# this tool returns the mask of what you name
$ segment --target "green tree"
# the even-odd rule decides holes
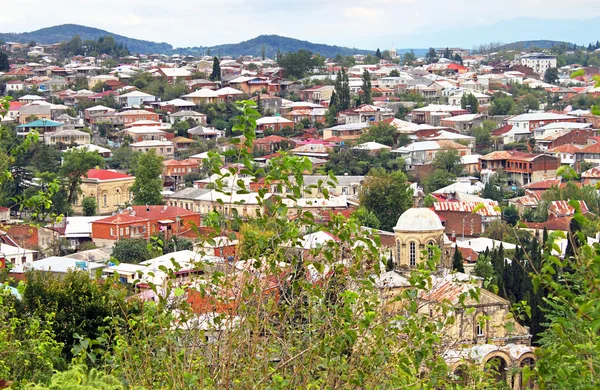
[[[372,212],[363,207],[361,207],[354,212],[355,216],[358,220],[362,226],[369,227],[375,229],[380,229],[380,222],[376,215]]]
[[[68,203],[72,203],[76,199],[80,184],[83,177],[87,177],[87,173],[90,169],[104,166],[104,159],[95,151],[88,151],[84,149],[70,149],[63,155],[63,164],[60,170],[61,177],[64,178],[68,193],[67,200]]]
[[[305,77],[311,69],[317,65],[313,58],[313,54],[308,50],[302,49],[295,52],[286,53],[282,55],[278,65],[284,68],[284,74],[288,77],[293,77],[299,79]]]
[[[379,58],[377,59],[382,59],[382,55],[379,48],[378,47],[375,53],[375,57]]]
[[[510,205],[505,207],[502,209],[502,218],[505,222],[511,226],[515,226],[519,220],[519,213],[517,209],[514,205]]]
[[[124,238],[115,242],[111,256],[120,262],[138,264],[150,258],[150,252],[148,249],[148,243],[143,239],[138,239]]]
[[[499,96],[494,98],[490,107],[489,111],[490,115],[494,115],[503,116],[509,115],[513,111],[514,105],[514,101],[512,97],[506,96]],[[502,95],[504,94],[499,94]]]
[[[396,224],[399,217],[405,211],[412,205],[412,194],[405,174],[401,172],[386,173],[383,169],[373,169],[364,180],[360,197],[360,205],[374,214],[380,222],[382,230],[391,231]]]
[[[458,247],[459,246],[455,246],[454,251],[453,258],[453,262],[452,266],[455,271],[463,273],[465,272],[464,267],[464,260],[461,252]]]
[[[163,158],[159,156],[152,150],[148,152],[141,154],[137,160],[137,165],[135,169],[135,180],[134,184],[131,188],[134,204],[139,205],[161,205],[163,201],[161,193],[163,183],[161,178],[163,167]]]
[[[429,49],[425,56],[425,62],[429,64],[438,62],[439,60],[436,50],[433,48],[429,48]]]
[[[361,102],[364,104],[373,104],[372,93],[372,89],[371,76],[368,70],[366,68],[363,73],[362,80],[362,91]]]
[[[85,197],[82,201],[82,207],[84,216],[95,216],[97,211],[97,205],[96,198],[92,197]]]
[[[8,58],[7,54],[2,51],[0,51],[0,72],[6,72],[10,70]]]
[[[358,142],[377,142],[389,146],[394,146],[396,139],[397,135],[397,131],[395,127],[390,125],[383,122],[378,123],[374,124],[365,129]]]
[[[424,189],[428,194],[439,189],[447,186],[455,182],[456,178],[455,174],[442,169],[437,168],[423,180],[423,185]]]
[[[402,58],[402,63],[408,65],[412,65],[416,60],[416,56],[413,50],[411,49],[410,51],[405,53]]]
[[[463,63],[463,60],[461,56],[457,53],[456,55],[455,53],[454,60],[453,58],[454,62],[455,62],[461,65],[462,67]]]
[[[212,72],[210,76],[210,80],[213,81],[220,81],[222,77],[221,72],[220,63],[219,58],[215,56],[213,59],[213,63]]]
[[[551,84],[555,84],[558,80],[558,69],[553,67],[547,69],[544,75],[544,81],[547,83]]]
[[[471,131],[471,135],[475,137],[476,150],[480,151],[489,151],[493,145],[493,141],[491,131],[496,128],[496,124],[494,121],[486,120],[479,126],[474,127]]]
[[[400,77],[400,74],[398,70],[396,69],[392,69],[389,74],[388,76],[391,77]]]
[[[479,109],[479,103],[476,97],[471,93],[463,93],[462,97],[461,98],[461,108],[466,109],[467,109],[473,114],[475,114],[479,112],[478,107]]]
[[[435,169],[439,169],[456,175],[462,173],[463,169],[461,162],[461,158],[459,152],[455,149],[445,149],[437,152],[435,156],[432,164]]]

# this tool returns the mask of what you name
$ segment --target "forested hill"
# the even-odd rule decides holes
[[[276,55],[278,50],[282,52],[295,52],[302,49],[308,50],[314,53],[318,53],[326,57],[334,57],[338,54],[344,55],[363,54],[373,54],[374,50],[367,50],[313,43],[296,39],[275,35],[261,35],[255,38],[235,44],[229,44],[219,45],[208,48],[201,48],[179,49],[185,53],[187,50],[196,51],[200,49],[206,51],[209,49],[212,54],[216,55],[220,54],[236,57],[243,55],[261,56],[263,46],[265,50],[266,56],[272,58]]]
[[[549,40],[529,40],[527,41],[520,41],[502,45],[499,49],[506,50],[528,50],[533,48],[546,49],[550,49],[553,47],[563,45],[567,45],[567,47],[572,48],[573,44],[568,42]]]
[[[116,42],[124,44],[133,53],[141,53],[145,54],[156,53],[170,53],[174,48],[168,43],[160,43],[130,38],[120,35],[111,33],[101,29],[73,24],[65,24],[56,26],[44,28],[32,32],[18,33],[0,33],[0,40],[7,41],[27,43],[32,41],[42,44],[52,44],[71,40],[74,36],[79,35],[82,40],[96,40],[101,37],[108,36],[112,36]]]
[[[127,37],[96,28],[73,24],[65,24],[41,29],[35,31],[22,33],[0,33],[0,40],[25,43],[34,42],[44,44],[50,44],[67,41],[77,35],[83,40],[96,40],[101,37],[112,36],[116,43],[122,43],[133,53],[150,54],[154,53],[167,54],[182,54],[201,55],[210,53],[216,55],[237,57],[243,55],[260,56],[264,47],[267,56],[273,58],[278,50],[282,52],[293,52],[303,49],[329,57],[333,57],[338,54],[346,55],[359,54],[373,54],[373,51],[363,50],[352,48],[313,43],[296,39],[273,35],[263,35],[240,43],[219,45],[211,47],[197,46],[199,47],[175,48],[169,44],[136,39]]]

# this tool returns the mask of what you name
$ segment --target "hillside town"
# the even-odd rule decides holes
[[[456,312],[440,333],[441,359],[450,368],[453,383],[470,383],[464,362],[493,368],[493,381],[512,389],[535,388],[536,382],[525,374],[537,364],[539,342],[548,321],[542,303],[549,291],[537,289],[530,274],[538,271],[545,250],[561,262],[573,256],[578,246],[599,244],[600,197],[600,46],[472,50],[460,48],[432,48],[422,57],[411,51],[377,50],[370,54],[328,58],[306,51],[234,58],[214,53],[199,57],[132,53],[107,36],[92,45],[77,38],[53,45],[4,42],[0,45],[0,170],[0,247],[1,279],[14,293],[38,274],[63,280],[78,272],[126,286],[129,296],[147,302],[183,300],[204,323],[207,343],[225,336],[242,323],[246,306],[258,301],[286,305],[286,284],[302,273],[316,287],[349,276],[344,289],[352,290],[357,282],[349,278],[355,265],[374,282],[382,314],[400,315],[409,309],[401,297],[410,296],[421,305],[417,312],[433,321]],[[426,287],[415,289],[414,271],[432,266]],[[267,270],[272,253],[283,253],[278,271]],[[256,353],[281,365],[280,351],[261,351]],[[217,288],[204,285],[217,274],[228,281]],[[530,308],[527,317],[515,311],[525,302]],[[248,296],[243,286],[249,279],[256,290]],[[288,226],[281,231],[272,225],[276,217]],[[374,250],[375,258],[357,256],[368,248]],[[284,259],[303,258],[300,267]],[[298,238],[285,236],[297,227]],[[545,248],[550,236],[554,246]]]

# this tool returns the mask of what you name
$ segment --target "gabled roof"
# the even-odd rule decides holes
[[[117,172],[113,170],[97,169],[90,169],[87,173],[87,180],[106,181],[114,180],[129,179],[135,179],[135,177],[125,174]]]
[[[217,92],[207,88],[203,88],[201,89],[193,92],[182,96],[184,98],[217,98],[221,96]]]
[[[582,149],[582,147],[572,144],[564,144],[551,149],[546,150],[549,153],[563,153],[574,154],[578,152]]]
[[[581,177],[584,178],[600,178],[600,166],[599,166],[592,168],[582,173],[581,172]]]

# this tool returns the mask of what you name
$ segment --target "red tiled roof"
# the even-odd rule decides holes
[[[112,170],[96,169],[90,169],[87,173],[87,178],[100,181],[104,181],[122,179],[134,179],[134,177],[129,175],[117,172]]]
[[[527,189],[534,190],[545,190],[550,188],[554,186],[558,186],[560,185],[562,181],[560,177],[555,177],[557,178],[553,178],[536,182],[534,182],[524,185],[523,187]]]
[[[163,163],[165,167],[172,166],[181,166],[179,165],[192,166],[197,167],[201,165],[201,161],[199,160],[194,159],[178,160],[172,159],[170,160],[164,161],[164,163]]]
[[[600,143],[594,143],[596,144],[589,145],[580,150],[580,151],[578,152],[583,153],[600,154]]]
[[[491,134],[494,136],[499,136],[509,132],[513,127],[513,125],[506,125],[504,126],[492,131]]]
[[[196,215],[193,211],[188,210],[184,208],[173,206],[131,206],[137,217],[144,218],[151,220],[166,219],[174,219],[179,216],[183,216]]]
[[[141,223],[146,223],[148,219],[137,216],[131,215],[127,213],[120,213],[101,219],[92,222],[95,223],[112,224],[116,224]]]
[[[290,140],[284,137],[279,136],[275,135],[271,135],[263,138],[257,139],[254,142],[254,144],[264,144],[279,143],[284,141],[288,141],[289,142]]]
[[[562,231],[569,231],[570,223],[572,217],[558,217],[549,220],[545,222],[538,223],[528,222],[524,222],[528,229],[539,229],[541,230],[545,228],[548,230],[553,231],[557,230]]]
[[[574,154],[581,150],[582,148],[578,146],[571,144],[564,144],[548,150],[547,152],[550,153],[565,153]]]

